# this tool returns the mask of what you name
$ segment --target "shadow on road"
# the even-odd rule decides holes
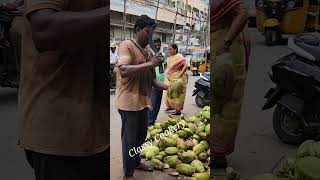
[[[280,42],[276,45],[270,46],[271,47],[283,46],[287,46],[288,38],[282,38]],[[265,44],[265,41],[258,41],[257,40],[256,45],[264,46],[268,46]]]
[[[18,89],[1,89],[0,87],[0,105],[7,105],[9,103],[13,103],[17,102],[18,98]]]

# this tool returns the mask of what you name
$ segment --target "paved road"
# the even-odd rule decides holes
[[[0,142],[1,146],[0,151],[0,179],[5,180],[34,180],[33,175],[31,169],[25,159],[24,153],[17,145],[17,125],[18,121],[17,114],[17,90],[8,88],[8,89],[0,89]]]
[[[244,104],[242,111],[242,117],[238,133],[236,151],[229,157],[231,164],[235,169],[239,170],[244,177],[251,176],[258,173],[270,172],[275,164],[284,156],[292,154],[296,148],[294,147],[283,144],[276,136],[273,130],[272,125],[273,110],[263,111],[261,109],[265,101],[264,96],[268,89],[273,86],[271,81],[268,76],[268,72],[271,64],[280,56],[289,52],[289,49],[285,46],[268,47],[264,45],[264,37],[254,29],[250,29],[250,33],[252,41],[252,50],[246,86]]]

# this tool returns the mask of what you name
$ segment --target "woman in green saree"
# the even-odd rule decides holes
[[[247,35],[245,26],[247,22],[247,13],[241,0],[214,0],[211,4],[211,47],[213,63],[211,66],[211,70],[213,73],[213,78],[211,78],[213,89],[211,93],[211,109],[212,115],[211,126],[213,130],[211,134],[210,141],[212,155],[211,168],[219,169],[228,167],[226,157],[234,151],[235,142],[241,111],[242,102],[248,65],[248,59],[250,51],[249,40]]]

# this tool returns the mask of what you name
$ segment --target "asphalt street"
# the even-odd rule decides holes
[[[260,173],[272,172],[272,170],[279,160],[286,156],[292,155],[296,148],[282,143],[273,131],[272,122],[274,108],[263,112],[261,109],[265,101],[264,96],[268,90],[270,88],[274,86],[268,75],[271,64],[281,56],[290,52],[289,48],[286,45],[269,47],[264,45],[264,36],[258,33],[256,29],[250,29],[250,33],[252,44],[252,48],[249,68],[247,77],[244,102],[242,110],[242,116],[239,128],[238,133],[235,151],[229,158],[230,166],[239,171],[243,177],[248,177]]]

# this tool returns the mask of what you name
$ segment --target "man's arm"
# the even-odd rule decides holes
[[[124,64],[119,66],[120,73],[122,78],[130,77],[135,76],[141,73],[143,73],[150,70],[151,69],[155,68],[162,60],[161,56],[158,52],[152,59],[151,61],[142,64],[134,65]]]
[[[146,63],[135,65],[125,65],[127,64],[121,65],[119,67],[120,73],[122,78],[125,78],[135,76],[141,73],[143,73],[147,71],[151,71],[149,70],[153,68],[157,65],[155,65],[151,62],[146,62]]]
[[[160,81],[156,79],[154,79],[153,84],[154,87],[161,90],[167,90],[169,86],[167,84],[163,83]]]
[[[16,0],[12,3],[17,7],[19,7],[23,5],[24,4],[24,0]]]
[[[119,60],[118,58],[119,65],[119,69],[121,77],[124,78],[135,76],[136,76],[147,71],[149,71],[154,68],[162,61],[162,57],[160,53],[158,53],[154,56],[152,57],[151,61],[145,63],[134,65],[131,64],[132,60],[132,57],[130,56],[130,52],[126,46],[125,44],[122,44],[119,49]]]
[[[75,12],[61,11],[59,12],[52,9],[45,9],[36,11],[28,15],[28,19],[30,20],[34,41],[36,46],[39,51],[44,51],[64,49],[73,49],[79,47],[83,47],[91,41],[104,36],[107,32],[109,12],[108,7],[101,8],[85,12]]]
[[[2,4],[1,3],[0,8],[8,9],[9,10],[18,10],[16,9],[24,4],[24,0],[16,0],[12,2],[11,1],[7,3]]]

